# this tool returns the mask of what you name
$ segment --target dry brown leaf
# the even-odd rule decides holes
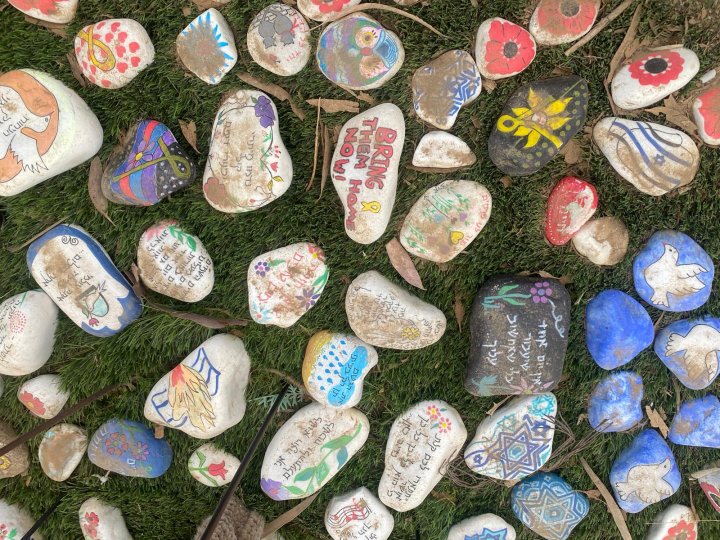
[[[597,475],[591,468],[584,458],[580,456],[580,461],[584,470],[594,484],[600,492],[615,523],[620,533],[623,540],[633,540],[626,523],[624,514],[617,504],[613,496]]]
[[[570,139],[560,152],[564,155],[565,161],[567,165],[574,165],[578,163],[582,158],[582,151],[580,147],[574,139]]]
[[[465,309],[460,295],[456,294],[453,305],[453,309],[454,313],[458,326],[459,331],[462,331],[463,322],[465,317]]]
[[[376,102],[375,98],[374,98],[369,94],[363,91],[360,91],[357,95],[358,99],[371,105],[374,105]]]
[[[487,93],[491,93],[496,89],[497,85],[497,81],[490,79],[483,79],[482,82],[482,86],[483,90]]]
[[[423,26],[439,36],[445,38],[449,37],[440,32],[431,25],[422,19],[403,10],[377,3],[364,3],[361,5],[357,5],[347,10],[343,10],[343,15],[348,15],[360,11],[377,10],[386,11],[406,17]]]
[[[697,126],[691,118],[688,110],[683,104],[676,102],[678,101],[671,95],[664,99],[663,105],[645,110],[654,115],[664,114],[666,121],[678,127],[692,135],[697,134]]]
[[[67,57],[71,72],[74,77],[83,88],[87,87],[88,83],[84,76],[80,67],[78,63],[77,58],[73,50],[67,53]]]
[[[645,410],[650,422],[651,426],[657,429],[659,429],[663,437],[667,438],[669,431],[668,427],[665,421],[659,412],[658,412],[649,405],[645,405]]]
[[[612,79],[626,57],[625,56],[626,50],[635,39],[640,19],[641,9],[641,5],[638,5],[635,11],[627,31],[620,45],[611,60],[608,73],[605,80],[606,87]]]
[[[359,113],[359,103],[349,100],[342,100],[322,98],[316,99],[309,99],[305,102],[314,107],[321,107],[324,112],[329,113],[345,112],[354,113]]]
[[[88,184],[88,192],[92,203],[96,210],[107,220],[114,225],[107,212],[108,208],[108,200],[102,191],[101,184],[103,169],[101,161],[99,157],[95,157],[91,162],[89,171]]]
[[[34,18],[28,15],[23,16],[27,22],[34,25],[46,28],[57,35],[63,37],[67,37],[66,31],[68,27],[68,24],[55,23]]]
[[[288,91],[278,85],[261,79],[246,72],[240,72],[236,75],[245,83],[271,95],[281,101],[287,101],[295,115],[301,120],[304,120],[305,114],[295,103],[292,99]]]
[[[443,492],[439,492],[435,490],[431,491],[431,495],[435,498],[439,500],[448,502],[452,504],[456,504],[456,498],[451,495]]]
[[[410,256],[401,245],[397,238],[394,238],[386,244],[386,250],[391,263],[396,270],[403,278],[407,282],[411,285],[420,289],[425,290],[419,274]]]
[[[479,3],[478,0],[470,0],[471,5],[475,8],[477,8],[479,7]]]
[[[503,176],[500,180],[500,181],[504,188],[509,188],[513,183],[513,179],[509,176]]]
[[[321,174],[320,196],[322,196],[329,175],[331,162],[331,155],[332,145],[330,131],[327,125],[323,125],[323,158]]]
[[[163,425],[158,424],[154,424],[154,438],[157,439],[163,439],[165,435],[165,426]]]
[[[179,125],[184,137],[197,154],[199,151],[197,147],[197,142],[196,125],[195,121],[186,122],[182,120],[179,120]]]
[[[593,500],[603,501],[602,500],[602,495],[599,489],[594,489],[592,490],[586,490],[582,492],[589,498]]]

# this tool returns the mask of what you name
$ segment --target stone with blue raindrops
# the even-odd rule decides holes
[[[653,234],[645,246],[636,256],[633,263],[633,275],[635,287],[641,298],[654,307],[665,311],[680,312],[694,310],[705,304],[711,293],[714,276],[714,264],[703,248],[687,235],[678,231],[664,230]]]
[[[681,474],[670,447],[658,432],[652,429],[645,429],[636,436],[628,447],[621,452],[614,462],[610,472],[610,482],[618,505],[625,511],[631,513],[638,513],[650,505],[656,503],[669,497],[677,491],[681,483]]]
[[[670,427],[669,440],[678,445],[712,448],[720,448],[720,402],[714,394],[687,401],[682,404],[673,419]]]
[[[642,420],[643,416],[641,404],[644,394],[644,389],[642,379],[637,373],[626,371],[611,373],[598,383],[589,397],[588,412],[588,419],[591,426],[596,430],[602,432],[621,432],[629,430]]]
[[[499,516],[489,513],[488,513],[466,519],[454,525],[450,530],[448,534],[447,540],[515,540],[516,534],[514,527]]]
[[[199,15],[184,28],[176,39],[176,48],[179,59],[186,68],[206,83],[213,85],[218,84],[227,73],[233,68],[237,61],[237,52],[234,35],[231,28],[221,13],[214,8],[210,8]]]

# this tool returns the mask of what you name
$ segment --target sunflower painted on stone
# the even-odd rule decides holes
[[[684,58],[677,51],[654,51],[631,63],[628,67],[631,77],[638,80],[641,85],[645,86],[649,85],[657,87],[668,83],[677,79],[683,70]]]
[[[173,418],[180,420],[185,414],[192,425],[202,431],[206,431],[210,427],[214,427],[216,416],[210,398],[210,394],[207,383],[200,373],[187,365],[180,364],[170,372],[170,382],[168,390],[168,401],[173,410]]]
[[[546,139],[559,149],[563,145],[562,140],[553,133],[564,126],[571,118],[563,115],[572,97],[556,99],[551,96],[544,96],[536,92],[530,87],[528,91],[527,107],[512,107],[513,115],[502,115],[498,120],[497,127],[500,132],[512,132],[515,137],[527,137],[524,148],[534,147],[542,139]]]

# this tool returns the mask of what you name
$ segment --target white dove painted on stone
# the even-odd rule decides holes
[[[672,494],[674,489],[664,478],[670,471],[672,467],[671,461],[668,457],[663,462],[658,464],[638,465],[631,468],[628,473],[626,482],[616,482],[615,486],[621,500],[625,501],[633,494],[641,501],[647,504],[655,503]]]
[[[664,243],[664,253],[659,259],[648,266],[644,272],[645,280],[653,290],[651,301],[656,305],[669,306],[668,293],[677,296],[686,296],[702,290],[706,286],[696,275],[709,271],[698,264],[688,264],[678,265],[679,251],[669,243]]]
[[[38,116],[29,111],[18,92],[9,86],[0,86],[0,159],[4,159],[9,151],[24,170],[28,170],[37,174],[41,168],[47,170],[46,166],[38,152],[37,141],[23,132],[24,127],[39,134],[46,130],[50,122],[50,115]]]
[[[685,366],[689,378],[704,384],[713,379],[718,369],[718,359],[717,355],[720,350],[720,332],[709,325],[700,324],[693,327],[686,336],[676,333],[670,334],[666,346],[665,355],[670,356],[683,352],[682,361]]]

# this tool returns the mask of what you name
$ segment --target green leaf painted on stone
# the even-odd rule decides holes
[[[294,495],[301,496],[306,495],[306,491],[302,489],[295,486],[289,485],[291,486],[285,486],[285,489],[290,493]]]
[[[295,476],[294,481],[297,482],[302,482],[310,480],[315,474],[315,467],[309,467],[302,470]]]
[[[323,461],[317,466],[316,471],[316,479],[319,485],[323,480],[327,477],[330,471],[329,467],[326,462]]]

